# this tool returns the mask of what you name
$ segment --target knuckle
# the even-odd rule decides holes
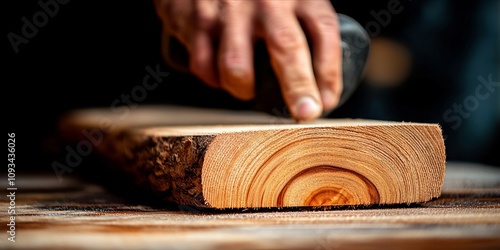
[[[283,82],[282,86],[284,93],[288,96],[295,96],[299,95],[313,91],[314,87],[313,80],[305,74],[301,72],[294,70],[290,70],[284,73]]]
[[[306,46],[306,42],[304,38],[296,31],[292,28],[288,27],[279,27],[274,31],[269,34],[268,40],[270,44],[269,45],[282,51],[288,52],[295,51]]]
[[[337,34],[339,32],[338,27],[338,22],[336,17],[332,14],[325,14],[314,18],[314,22],[315,21],[320,32],[325,33]]]
[[[238,5],[242,3],[242,0],[222,0],[221,3],[222,7],[226,9],[231,9],[238,6]]]
[[[336,82],[336,80],[341,74],[341,70],[337,67],[333,67],[330,65],[324,65],[323,68],[322,72],[320,72],[324,77],[326,80],[326,86],[334,86]]]
[[[216,24],[218,19],[218,15],[217,10],[216,8],[205,3],[206,4],[198,4],[195,12],[196,16],[196,22],[195,24],[198,28],[206,30],[213,28]]]
[[[224,24],[224,25],[229,24],[232,22],[236,22],[240,19],[242,14],[245,13],[245,9],[242,5],[244,0],[222,0],[220,3],[220,11],[219,16],[220,22]]]
[[[210,29],[215,26],[216,22],[216,18],[213,16],[209,14],[205,13],[200,13],[197,15],[196,22],[196,27],[197,27],[203,30],[207,30]]]
[[[233,48],[235,49],[229,49],[223,52],[221,52],[221,66],[225,68],[234,68],[234,66],[239,66],[243,64],[245,60],[246,59],[241,50],[242,49]]]
[[[253,79],[251,68],[246,64],[247,58],[243,54],[236,51],[221,54],[219,65],[219,70],[220,68],[222,74],[227,75],[231,81],[227,83],[231,85],[237,84],[243,87],[249,84]]]

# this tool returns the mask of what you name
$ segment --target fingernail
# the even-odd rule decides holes
[[[296,117],[295,118],[299,120],[310,120],[315,118],[318,117],[321,112],[321,109],[317,102],[312,98],[308,96],[306,96],[299,98],[299,100],[295,103],[294,108],[294,113]]]

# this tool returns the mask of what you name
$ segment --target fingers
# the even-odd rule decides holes
[[[190,57],[190,71],[210,86],[223,88],[237,98],[248,101],[254,97],[253,38],[254,32],[259,31],[266,43],[273,68],[278,78],[284,99],[293,117],[297,120],[311,120],[319,117],[323,110],[330,110],[338,104],[342,90],[342,50],[337,16],[333,8],[327,0],[313,1],[276,1],[270,0],[248,1],[216,0],[154,0],[158,15],[163,21],[164,29],[173,34],[187,47]],[[313,59],[299,20],[303,23],[313,45]],[[255,30],[253,17],[258,18],[262,30]],[[220,41],[215,39],[220,35]]]
[[[251,9],[253,5],[248,1],[234,1],[226,0],[222,2],[222,30],[219,50],[218,61],[219,75],[221,87],[237,98],[244,100],[248,100],[253,99],[255,94],[254,87],[253,52],[252,35],[252,22]]]
[[[307,121],[319,117],[322,111],[320,94],[317,87],[312,67],[310,52],[305,35],[295,15],[294,6],[284,6],[284,1],[262,1],[263,4],[262,9],[261,21],[264,31],[264,37],[271,58],[271,62],[278,78],[284,99],[294,119]]]
[[[216,0],[205,0],[203,1],[194,1],[195,28],[193,29],[192,34],[187,46],[190,53],[190,71],[197,76],[207,84],[212,87],[218,87],[219,83],[215,65],[216,61],[214,52],[215,48],[213,38],[213,32],[217,25],[218,21],[218,8]]]
[[[190,54],[189,67],[191,72],[198,77],[208,85],[215,88],[219,87],[219,83],[218,78],[216,73],[215,62],[214,48],[212,39],[210,35],[207,31],[197,31],[193,36],[191,43],[189,47]]]
[[[321,94],[321,98],[324,110],[330,110],[336,107],[339,102],[343,87],[342,78],[342,49],[339,29],[338,18],[334,10],[329,1],[315,1],[302,4],[297,9],[298,18],[302,21],[312,41],[313,53],[313,59],[314,71],[319,90]]]

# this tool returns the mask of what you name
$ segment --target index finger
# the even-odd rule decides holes
[[[337,15],[330,3],[330,1],[322,1],[300,2],[303,3],[297,10],[297,14],[304,25],[311,39],[313,50],[313,66],[318,86],[322,99],[323,109],[327,110],[331,110],[338,104],[342,91],[343,86],[342,79],[342,48]]]
[[[292,7],[283,9],[283,5],[272,1],[262,1],[268,4],[263,6],[261,20],[264,32],[263,36],[267,46],[273,68],[279,81],[284,100],[292,115],[297,120],[311,120],[319,117],[322,112],[320,95],[317,86],[312,67],[310,51],[305,36]]]

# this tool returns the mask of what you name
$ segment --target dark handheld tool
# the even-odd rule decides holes
[[[343,74],[343,91],[339,102],[338,107],[345,103],[358,87],[368,54],[370,46],[370,39],[367,33],[359,23],[353,19],[343,14],[338,14],[342,44],[343,56],[342,66]],[[290,113],[287,108],[283,99],[277,79],[273,71],[268,54],[263,43],[258,43],[255,49],[256,51],[254,59],[256,89],[256,97],[254,109],[275,115],[289,117]],[[324,112],[322,116],[327,116],[329,113]]]
[[[370,43],[370,39],[368,35],[361,25],[353,19],[343,14],[338,14],[342,44],[343,56],[342,64],[343,74],[343,90],[338,107],[345,103],[357,88],[359,84],[369,51]],[[264,42],[260,41],[256,43],[254,51],[254,65],[255,71],[256,93],[255,103],[252,109],[276,115],[288,117],[290,115],[283,99],[279,84],[271,65],[269,56],[266,48]],[[162,36],[162,54],[168,64],[175,69],[186,72],[189,64],[189,56],[185,48],[178,40],[171,36]],[[324,112],[323,117],[329,114]]]

